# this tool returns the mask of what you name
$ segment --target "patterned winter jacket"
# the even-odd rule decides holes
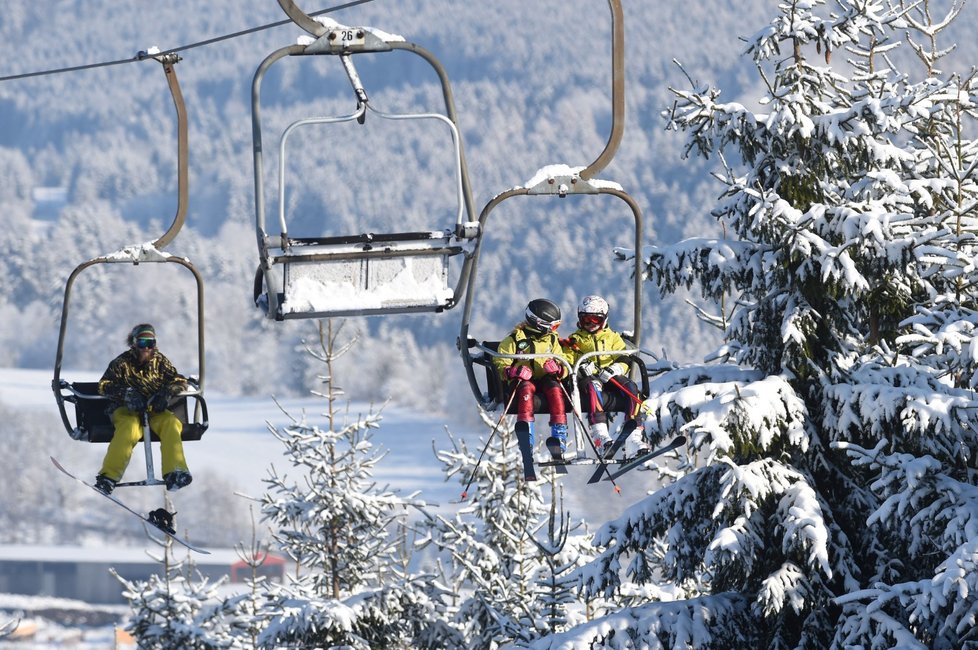
[[[550,332],[540,335],[536,335],[524,329],[526,323],[522,323],[515,328],[511,334],[501,341],[498,347],[498,352],[502,354],[542,354],[551,353],[566,359],[556,333]],[[533,372],[533,379],[542,378],[546,374],[542,368],[547,358],[543,357],[526,360],[517,360],[494,357],[492,361],[502,379],[506,381],[505,370],[511,365],[516,364],[530,366]],[[566,372],[566,368],[561,364],[562,369]]]
[[[624,350],[628,348],[620,334],[606,327],[594,333],[581,329],[576,330],[569,338],[562,341],[565,353],[572,364],[586,353],[598,351],[615,351]],[[599,367],[604,368],[614,365],[617,370],[617,374],[624,374],[628,372],[629,366],[625,361],[615,361],[621,356],[603,355],[589,357],[589,360],[597,362]]]
[[[159,350],[141,367],[138,362],[138,351],[130,349],[114,359],[109,365],[98,384],[99,393],[109,398],[117,406],[122,405],[127,387],[136,388],[144,398],[148,399],[164,388],[172,394],[179,392],[186,387],[186,379],[178,373],[174,366]]]

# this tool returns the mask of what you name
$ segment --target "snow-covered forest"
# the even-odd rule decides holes
[[[785,0],[698,8],[671,2],[626,4],[630,115],[625,145],[607,174],[638,195],[653,225],[641,258],[648,274],[647,336],[656,348],[644,427],[656,443],[684,434],[689,443],[657,467],[659,487],[609,522],[583,522],[563,506],[564,481],[522,482],[511,423],[486,415],[483,441],[436,452],[447,478],[471,488],[472,499],[452,514],[435,511],[415,495],[390,493],[369,478],[379,459],[369,441],[380,421],[370,412],[352,422],[334,417],[335,377],[351,397],[443,395],[441,408],[463,401],[451,363],[451,323],[438,318],[365,320],[342,336],[327,323],[319,343],[286,355],[296,331],[261,321],[248,309],[251,270],[246,109],[247,68],[271,47],[271,31],[254,36],[248,49],[221,48],[191,74],[189,103],[208,106],[193,118],[198,210],[222,215],[196,226],[181,250],[207,268],[219,322],[209,322],[217,383],[226,390],[261,390],[265,383],[317,389],[328,399],[324,424],[300,419],[273,431],[306,481],[272,473],[260,506],[274,545],[301,567],[294,580],[280,587],[257,579],[249,595],[215,601],[214,588],[168,566],[162,579],[125,585],[134,613],[131,628],[143,647],[428,647],[963,648],[978,643],[975,545],[978,360],[975,249],[978,162],[976,44],[959,37],[976,23],[974,8],[948,2]],[[12,181],[5,212],[13,215],[2,261],[25,282],[3,287],[12,365],[28,364],[51,343],[42,325],[57,313],[57,284],[76,260],[143,237],[160,223],[158,186],[171,187],[165,109],[144,84],[109,82],[116,68],[92,72],[95,103],[82,102],[77,79],[41,78],[22,94],[0,85],[5,175]],[[603,2],[522,15],[516,2],[475,10],[458,3],[372,3],[348,10],[341,22],[374,24],[424,43],[445,61],[454,81],[479,204],[547,162],[587,161],[602,141],[605,111]],[[585,266],[588,288],[621,300],[628,276],[608,253],[617,243],[603,215],[563,228],[564,206],[553,215],[530,210],[493,241],[496,261],[488,265],[478,326],[501,329],[515,320],[530,291],[574,305]],[[366,162],[336,157],[308,142],[310,193],[348,216],[366,208],[423,215],[421,195],[388,187],[387,150]],[[50,48],[26,48],[43,40],[71,52],[119,42],[98,36],[133,8],[85,9],[93,31],[80,30],[70,2],[46,17],[25,2],[4,17],[3,31],[25,45],[25,66],[49,67]],[[79,325],[87,342],[72,351],[81,366],[103,358],[96,340],[133,294],[101,281]],[[408,83],[412,69],[367,69],[386,85],[377,97],[424,106],[433,86]],[[210,6],[192,18],[162,9],[158,22],[193,40],[200,29],[232,31]],[[281,119],[307,98],[312,82],[299,71],[278,80]],[[32,190],[38,185],[68,188],[60,215],[39,220]],[[177,287],[141,282],[141,308],[176,304]],[[350,188],[356,179],[378,189],[364,204]],[[410,170],[426,169],[425,148],[415,146]],[[176,328],[180,317],[160,308],[153,317]],[[248,20],[277,19],[267,6]]]
[[[0,82],[0,169],[6,235],[0,239],[3,282],[0,288],[0,366],[50,367],[65,277],[80,262],[159,236],[176,211],[175,116],[160,64],[150,60],[64,74]],[[382,2],[377,0],[329,15],[342,23],[376,26],[424,46],[442,61],[452,82],[477,209],[498,192],[523,183],[540,167],[556,163],[586,165],[599,153],[607,137],[610,107],[610,16],[605,2],[574,1],[532,12],[509,0],[475,8],[452,2]],[[256,266],[249,87],[256,68],[267,53],[296,41],[302,30],[285,25],[182,52],[176,70],[188,109],[190,162],[190,205],[186,226],[169,250],[188,257],[206,277],[208,385],[227,393],[267,394],[271,387],[303,392],[311,377],[296,344],[301,325],[263,322],[252,304],[252,284]],[[717,229],[708,214],[712,199],[703,165],[681,159],[681,141],[664,131],[659,111],[671,101],[667,87],[678,75],[672,57],[721,79],[738,95],[749,81],[735,56],[739,36],[753,31],[766,14],[759,7],[715,6],[696,17],[683,2],[625,3],[626,137],[616,158],[602,174],[634,194],[646,215],[648,241],[671,241]],[[629,244],[629,213],[611,199],[531,203],[501,210],[485,243],[473,334],[497,339],[518,319],[527,300],[546,293],[570,311],[582,294],[599,290],[623,305],[630,305],[626,266],[613,263],[612,247]],[[451,201],[451,187],[426,158],[435,155],[423,127],[408,123],[384,131],[375,119],[359,128],[353,141],[345,129],[327,131],[304,147],[296,169],[310,195],[296,210],[296,234],[347,234],[353,218],[393,230],[447,226],[426,217]],[[275,0],[210,2],[189,11],[183,4],[146,7],[105,3],[14,0],[5,4],[0,27],[7,59],[0,76],[130,58],[151,47],[173,48],[285,19]],[[359,321],[354,325],[366,332],[348,387],[361,399],[393,399],[438,410],[457,408],[461,367],[455,362],[459,312]],[[180,273],[115,267],[78,282],[65,357],[66,368],[102,368],[126,332],[117,314],[136,311],[162,327],[162,336],[173,340],[194,324]],[[330,61],[291,61],[265,82],[264,113],[274,126],[302,114],[347,113],[355,102],[341,66]],[[404,53],[389,53],[357,65],[373,103],[382,110],[440,109],[440,92],[431,70]],[[689,323],[681,298],[663,306],[650,286],[644,318],[650,347],[670,341],[671,355],[695,360],[714,345],[709,330]],[[391,360],[391,350],[439,371],[420,383],[412,365]],[[196,364],[195,350],[166,346],[179,368]]]

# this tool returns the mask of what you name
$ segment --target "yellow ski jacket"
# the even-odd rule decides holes
[[[558,335],[554,332],[548,332],[541,335],[536,335],[525,330],[525,323],[521,323],[514,329],[512,333],[500,342],[498,352],[502,354],[553,354],[562,359],[567,359],[560,344]],[[546,374],[543,369],[546,357],[522,360],[493,357],[492,361],[500,376],[503,380],[507,380],[505,369],[514,364],[529,366],[533,372],[533,379],[542,378]],[[566,368],[561,363],[562,375],[566,374]]]

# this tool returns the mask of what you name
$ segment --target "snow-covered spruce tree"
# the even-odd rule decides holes
[[[448,477],[456,476],[467,487],[462,491],[468,503],[450,517],[429,515],[427,539],[420,541],[448,554],[450,566],[446,571],[452,593],[457,594],[454,610],[467,648],[495,648],[510,643],[523,644],[584,620],[586,605],[572,591],[571,570],[588,558],[589,539],[566,521],[556,483],[543,481],[541,486],[522,481],[522,466],[511,422],[491,420],[483,411],[482,416],[491,437],[474,453],[461,441],[452,438],[452,449],[435,451]],[[552,507],[545,505],[540,488],[550,488]]]
[[[726,188],[714,212],[723,229],[723,239],[695,239],[649,250],[648,272],[663,291],[695,286],[719,304],[732,293],[734,307],[713,320],[724,325],[727,343],[708,365],[672,369],[654,379],[649,430],[687,433],[689,458],[674,471],[667,486],[597,532],[601,555],[582,575],[588,593],[612,593],[625,581],[665,583],[676,590],[677,603],[637,605],[548,641],[555,644],[569,637],[615,647],[620,643],[714,647],[890,647],[892,643],[954,648],[975,626],[973,524],[976,512],[974,460],[974,344],[974,145],[963,133],[973,122],[973,81],[939,74],[933,65],[915,82],[895,65],[895,46],[908,42],[931,65],[941,51],[917,46],[912,30],[937,33],[926,2],[905,7],[883,0],[784,0],[774,21],[746,42],[766,90],[756,112],[739,103],[722,103],[715,88],[678,89],[668,124],[688,135],[689,151],[721,161]],[[842,56],[842,71],[828,67]]]
[[[266,480],[268,490],[261,500],[263,519],[271,523],[278,548],[298,564],[299,572],[294,581],[270,593],[265,613],[268,623],[257,639],[260,647],[328,647],[338,645],[353,647],[399,647],[412,645],[413,635],[423,634],[427,624],[437,625],[438,618],[420,577],[389,573],[387,567],[396,564],[397,539],[395,528],[411,509],[425,506],[411,497],[404,498],[374,484],[372,470],[382,457],[371,444],[369,430],[379,426],[381,415],[372,412],[348,422],[336,403],[344,395],[333,374],[334,361],[352,347],[355,338],[340,346],[338,342],[342,327],[334,329],[332,321],[318,324],[318,344],[306,350],[326,366],[325,392],[315,393],[326,399],[326,430],[308,422],[304,414],[283,429],[269,428],[285,446],[285,453],[297,476],[281,475],[272,467]]]
[[[162,574],[152,574],[147,580],[126,580],[113,571],[113,575],[123,585],[123,594],[129,602],[132,613],[124,629],[132,635],[141,649],[160,650],[211,650],[227,647],[220,639],[227,637],[220,609],[214,605],[221,581],[214,583],[194,570],[192,563],[174,560],[172,553],[173,542],[169,539],[162,545],[163,555],[155,559],[161,564]]]

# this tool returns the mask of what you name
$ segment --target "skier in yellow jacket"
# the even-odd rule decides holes
[[[620,355],[598,355],[587,357],[579,370],[588,380],[581,390],[586,400],[591,437],[599,453],[606,454],[612,440],[609,432],[605,407],[618,394],[619,400],[630,404],[628,416],[636,419],[636,427],[626,443],[626,455],[634,455],[645,445],[642,441],[642,416],[637,399],[638,388],[627,376],[629,366]],[[590,295],[583,298],[578,310],[578,328],[569,338],[562,341],[566,355],[573,365],[586,353],[607,351],[614,352],[629,348],[620,334],[607,326],[610,306],[602,296]]]
[[[517,421],[515,429],[524,464],[524,476],[527,481],[536,480],[532,454],[534,443],[534,395],[539,393],[546,402],[550,416],[551,437],[557,439],[561,451],[566,450],[567,432],[567,420],[564,396],[560,381],[566,375],[566,367],[555,359],[566,359],[556,333],[561,321],[560,308],[548,299],[536,299],[529,302],[525,311],[525,319],[497,346],[500,354],[549,354],[555,357],[541,357],[523,360],[494,357],[493,363],[502,380],[512,382],[517,406]]]
[[[114,359],[109,365],[98,384],[99,393],[109,398],[112,420],[115,430],[94,485],[108,495],[124,474],[135,446],[143,436],[142,419],[144,413],[148,414],[150,428],[160,438],[163,476],[168,491],[177,490],[191,483],[192,479],[184,456],[181,436],[183,424],[167,407],[171,398],[186,389],[187,383],[167,358],[158,351],[155,329],[151,324],[143,323],[133,328],[127,337],[128,350]]]

